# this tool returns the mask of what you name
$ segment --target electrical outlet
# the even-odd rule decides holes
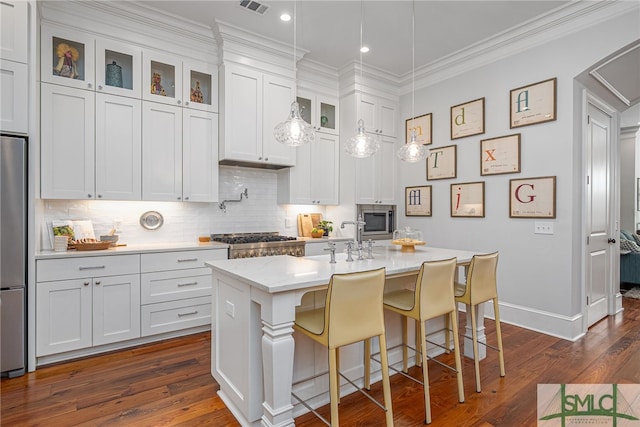
[[[113,222],[113,227],[116,231],[116,233],[121,232],[122,224],[122,220],[118,219],[115,219]]]
[[[225,304],[225,310],[226,314],[232,318],[236,317],[235,316],[235,308],[234,304],[229,301],[226,301]]]
[[[285,220],[285,228],[289,228],[293,227],[293,222],[292,218],[288,217],[286,217]]]
[[[550,235],[554,234],[554,227],[553,222],[535,222],[534,227],[534,234],[545,234]]]

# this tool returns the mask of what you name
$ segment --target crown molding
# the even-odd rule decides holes
[[[636,1],[614,0],[591,1],[579,0],[560,7],[546,14],[517,26],[425,65],[415,70],[415,83],[416,89],[420,89],[535,47],[624,14],[633,12],[637,13],[640,9],[640,3]],[[399,93],[402,95],[411,92],[411,71],[401,76]]]
[[[160,12],[147,6],[134,1],[128,2],[113,2],[93,0],[79,0],[75,1],[38,1],[41,18],[41,23],[68,27],[70,22],[74,22],[72,27],[88,33],[124,42],[139,44],[143,48],[157,49],[158,40],[162,40],[164,46],[169,45],[173,51],[189,56],[195,59],[215,62],[216,52],[215,40],[210,27],[167,13]],[[167,32],[172,34],[172,38],[166,39]]]

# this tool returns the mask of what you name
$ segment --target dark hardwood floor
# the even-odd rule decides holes
[[[1,426],[233,426],[238,425],[216,394],[218,387],[210,374],[210,334],[204,333],[39,369],[22,377],[1,380]],[[431,361],[429,367],[432,403],[433,426],[536,426],[536,384],[548,383],[640,383],[640,300],[623,298],[624,313],[607,318],[592,327],[586,337],[574,343],[503,324],[503,339],[505,347],[506,377],[500,379],[496,353],[489,350],[487,359],[481,362],[483,392],[475,393],[473,361],[464,359],[464,372],[466,403],[457,403],[455,376]],[[422,386],[395,374],[391,379],[395,426],[420,426],[424,420]],[[340,420],[344,426],[380,426],[385,421],[382,412],[359,393],[354,393],[340,400]],[[324,425],[309,413],[296,419],[297,426],[318,426]],[[491,321],[486,322],[489,342],[493,340],[495,332]],[[377,397],[381,398],[380,382],[371,387]],[[330,408],[324,407],[319,411],[328,418]],[[414,367],[410,373],[418,377],[422,374]],[[452,355],[442,355],[442,359],[450,359]]]

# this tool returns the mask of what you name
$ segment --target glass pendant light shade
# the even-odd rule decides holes
[[[276,125],[274,129],[274,135],[277,141],[285,145],[295,147],[301,146],[307,143],[312,142],[315,138],[315,130],[301,117],[298,104],[295,100],[291,105],[290,114],[287,120]]]
[[[406,162],[413,163],[423,160],[427,157],[427,150],[425,146],[418,143],[417,144],[415,130],[411,130],[411,135],[410,142],[404,145],[398,150],[397,154],[400,159]]]
[[[345,145],[345,150],[347,154],[357,158],[366,158],[376,153],[379,149],[380,143],[377,139],[365,133],[364,120],[360,119],[358,121],[358,129],[357,134],[349,138]]]

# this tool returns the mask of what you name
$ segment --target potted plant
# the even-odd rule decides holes
[[[311,235],[315,238],[319,238],[324,236],[328,236],[329,232],[333,231],[332,221],[322,220],[311,230]]]

